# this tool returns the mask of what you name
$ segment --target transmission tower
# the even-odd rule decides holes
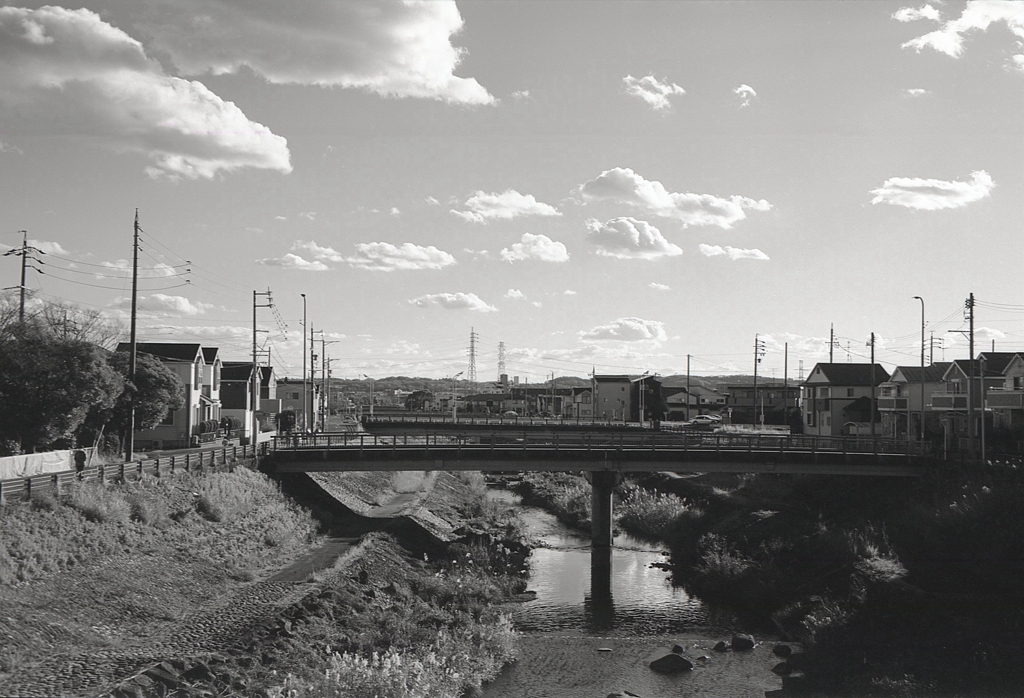
[[[500,381],[505,374],[506,376],[506,363],[505,342],[499,342],[498,349],[498,380]]]
[[[467,374],[467,379],[470,384],[471,390],[475,389],[475,385],[477,380],[476,367],[476,346],[478,339],[478,335],[471,326],[469,353],[469,362]]]

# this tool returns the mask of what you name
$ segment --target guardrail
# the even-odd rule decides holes
[[[196,472],[232,470],[235,462],[241,459],[252,457],[266,451],[266,446],[258,447],[247,445],[204,450],[151,458],[144,458],[131,462],[87,466],[83,471],[68,470],[42,474],[24,478],[0,480],[0,507],[10,502],[26,500],[45,492],[58,495],[75,482],[123,482],[141,479],[145,475],[160,477],[167,475],[172,476],[180,472]]]
[[[830,437],[799,435],[773,434],[742,435],[704,432],[582,433],[555,433],[551,436],[505,430],[492,432],[438,433],[387,436],[362,433],[325,433],[276,437],[272,441],[272,449],[276,451],[389,448],[449,448],[454,447],[526,448],[530,447],[560,450],[638,448],[656,450],[660,448],[724,451],[761,451],[818,453],[927,455],[931,450],[926,444],[890,439],[858,437]]]
[[[450,414],[424,415],[376,414],[372,416],[364,415],[360,420],[363,425],[375,423],[414,424],[508,425],[532,426],[561,425],[608,427],[643,428],[639,422],[624,422],[620,420],[595,420],[583,417],[507,417],[499,415],[459,415],[456,419]]]

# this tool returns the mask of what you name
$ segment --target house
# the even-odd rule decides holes
[[[140,354],[148,354],[157,358],[180,379],[184,387],[184,404],[180,409],[170,411],[162,423],[151,429],[139,430],[135,436],[135,445],[139,448],[182,448],[215,438],[221,415],[220,390],[220,370],[215,370],[219,363],[218,353],[205,352],[199,343],[167,343],[145,342],[136,344],[136,351]],[[119,343],[116,351],[130,351],[132,346],[128,343]],[[210,355],[214,363],[208,371],[205,355]]]
[[[594,417],[593,404],[593,390],[589,387],[574,387],[572,390],[570,412],[568,416],[582,420],[592,420]]]
[[[878,386],[890,379],[889,373],[880,364],[852,363],[817,363],[801,386],[801,393],[803,409],[803,428],[805,434],[827,436],[880,434],[880,426],[876,409],[872,410]]]
[[[945,390],[933,392],[931,406],[933,410],[942,413],[940,419],[944,429],[946,447],[970,447],[970,438],[978,439],[980,433],[983,403],[990,392],[994,393],[1006,387],[1006,377],[1003,372],[1009,368],[1017,354],[1012,352],[982,352],[973,360],[961,359],[952,361],[943,375]],[[973,412],[974,422],[973,429],[969,421]],[[996,402],[1011,399],[998,396]]]
[[[597,374],[592,377],[592,383],[594,390],[594,402],[595,418],[600,421],[634,421],[659,420],[664,417],[664,406],[661,381],[654,376],[606,375]],[[641,402],[643,409],[641,418]]]
[[[941,434],[942,429],[938,413],[931,409],[932,394],[944,390],[943,376],[950,365],[948,361],[924,366],[897,366],[888,380],[880,384],[876,404],[881,420],[880,434],[895,438],[906,437],[916,440]],[[924,426],[924,434],[922,437],[922,418]]]
[[[253,420],[254,412],[260,408],[260,400],[259,393],[254,394],[254,385],[259,367],[254,368],[253,362],[235,361],[225,362],[221,373],[222,377],[222,415],[238,420],[239,425],[238,430],[247,443],[253,443]]]
[[[500,414],[507,410],[506,405],[511,401],[511,394],[507,393],[478,393],[463,397],[464,410],[472,414]]]
[[[315,430],[317,416],[313,406],[319,404],[319,396],[320,386],[310,381],[303,382],[303,379],[284,378],[277,380],[276,389],[277,398],[280,402],[280,412],[292,412],[295,416],[295,429],[300,431]],[[305,408],[303,403],[305,393]]]
[[[698,385],[691,385],[689,389],[685,387],[662,387],[662,394],[665,404],[666,418],[675,421],[683,421],[699,414],[720,413],[726,405],[727,397],[715,390]]]
[[[764,381],[759,381],[756,386],[752,383],[733,384],[726,386],[725,407],[729,414],[731,423],[736,424],[789,424],[791,416],[795,416],[799,407],[799,387],[769,379]]]
[[[994,435],[1012,442],[1024,440],[1024,357],[1015,353],[1002,372],[1002,385],[989,387],[984,397],[987,407],[993,418]],[[1012,444],[1001,444],[1005,449]],[[1017,447],[1016,452],[1021,451]]]

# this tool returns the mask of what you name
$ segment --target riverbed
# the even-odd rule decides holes
[[[530,589],[537,597],[514,608],[514,622],[521,635],[519,658],[481,691],[484,698],[602,698],[616,691],[629,691],[644,698],[692,695],[728,698],[763,698],[765,691],[781,688],[781,679],[770,671],[779,660],[771,653],[777,639],[755,634],[758,645],[749,652],[715,652],[713,646],[736,632],[749,632],[729,610],[708,606],[672,584],[663,566],[669,558],[660,547],[620,534],[610,552],[593,556],[588,538],[571,531],[545,510],[524,506],[516,495],[504,490],[493,490],[489,496],[515,504],[520,509],[536,545],[530,557]],[[677,643],[694,663],[693,671],[675,675],[661,675],[647,668],[649,661],[668,652]]]

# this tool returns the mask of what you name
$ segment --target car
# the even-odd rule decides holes
[[[716,415],[702,414],[695,417],[689,422],[694,425],[713,425],[721,422],[721,417]]]
[[[518,413],[516,411],[510,410],[502,413],[502,417],[507,417],[514,418],[518,417]]]

